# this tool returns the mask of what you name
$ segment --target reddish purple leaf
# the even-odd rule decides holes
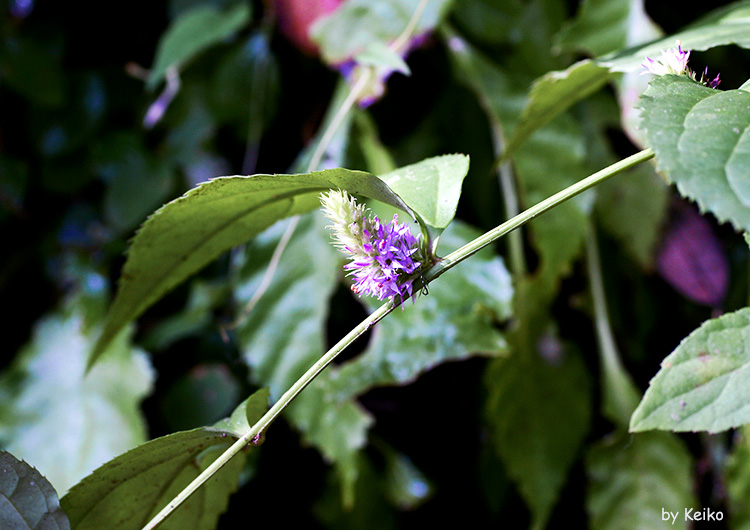
[[[715,307],[720,306],[727,292],[729,279],[729,270],[727,257],[710,223],[690,207],[682,207],[674,218],[662,240],[657,259],[657,271],[669,284],[686,297],[698,303]]]

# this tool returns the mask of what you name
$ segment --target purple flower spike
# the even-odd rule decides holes
[[[321,195],[321,201],[325,215],[335,223],[331,227],[336,246],[352,260],[344,267],[355,280],[351,290],[359,295],[366,294],[381,300],[397,296],[403,301],[413,294],[413,275],[421,268],[419,236],[413,236],[406,224],[399,224],[397,214],[390,223],[384,224],[375,216],[367,218],[365,209],[344,191],[330,191]]]

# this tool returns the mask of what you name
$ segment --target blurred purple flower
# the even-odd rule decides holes
[[[664,279],[681,294],[697,303],[717,307],[721,305],[726,295],[729,281],[729,269],[727,257],[709,221],[688,206],[680,209],[664,236],[657,257],[657,270]]]

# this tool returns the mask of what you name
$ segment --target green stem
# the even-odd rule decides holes
[[[327,352],[291,386],[256,424],[221,455],[150,521],[142,530],[153,530],[226,463],[257,437],[264,434],[270,425],[303,389],[307,387],[345,348],[387,315],[397,306],[394,300],[389,299],[351,331]],[[544,212],[607,179],[654,156],[653,150],[646,149],[584,179],[523,212],[445,257],[425,275],[424,282],[428,283],[499,238]]]
[[[425,274],[424,281],[428,283],[459,263],[513,230],[523,225],[537,216],[621,172],[654,157],[654,152],[649,148],[624,159],[574,184],[519,214],[441,259],[439,263]]]
[[[622,365],[619,354],[609,320],[600,259],[600,254],[594,228],[589,225],[586,238],[586,253],[588,274],[591,294],[593,302],[594,316],[601,363],[602,376],[604,383],[602,391],[602,408],[605,415],[620,427],[627,429],[630,421],[630,417],[638,404],[639,394],[635,386]]]
[[[142,530],[153,530],[214,474],[221,469],[224,465],[257,437],[264,434],[266,430],[270,425],[302,390],[308,386],[315,378],[323,370],[349,345],[393,310],[396,306],[391,298],[371,314],[327,352],[298,379],[279,399],[253,427],[224,452],[169,503],[146,525]]]

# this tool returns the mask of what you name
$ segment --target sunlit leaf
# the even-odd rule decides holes
[[[0,395],[0,435],[4,448],[35,465],[46,476],[59,492],[63,492],[104,462],[144,441],[145,427],[139,403],[151,389],[153,374],[144,352],[131,347],[127,333],[123,333],[114,340],[97,366],[85,375],[86,362],[97,332],[86,326],[79,307],[69,312],[49,315],[37,324],[32,339],[10,369],[3,374]]]
[[[642,431],[656,429],[679,431],[703,431],[716,432],[750,423],[750,386],[746,385],[750,367],[750,308],[745,308],[706,322],[684,339],[674,351],[663,360],[660,371],[652,380],[648,389],[631,419],[630,431]]]
[[[469,168],[469,158],[465,155],[446,155],[427,159],[415,164],[399,168],[379,177],[421,216],[422,220],[432,227],[443,229],[453,220],[461,193],[461,186]]]
[[[655,78],[642,97],[643,125],[649,146],[655,150],[658,166],[676,185],[682,195],[696,201],[702,210],[710,210],[720,221],[732,223],[737,230],[750,230],[750,182],[746,177],[750,168],[750,93],[739,90],[719,91],[706,87],[683,76],[668,76]]]
[[[220,42],[236,32],[249,22],[251,13],[249,4],[245,2],[240,2],[225,11],[221,11],[210,5],[202,4],[179,14],[162,37],[159,43],[154,63],[148,79],[148,85],[152,88],[162,81],[169,67],[181,68],[184,64],[206,49]]]
[[[60,507],[58,496],[51,484],[35,469],[25,462],[17,460],[12,454],[2,451],[0,455],[0,528],[7,530],[70,530],[70,524],[66,515]]]
[[[671,433],[647,433],[635,435],[619,435],[599,443],[587,455],[586,468],[589,481],[586,504],[592,530],[618,530],[674,528],[685,529],[692,527],[685,518],[685,510],[699,506],[693,494],[691,477],[692,463],[690,455],[681,441]],[[665,511],[677,515],[665,520]]]

